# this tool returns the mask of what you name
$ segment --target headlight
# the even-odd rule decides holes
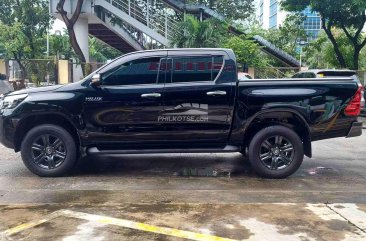
[[[3,101],[2,100],[1,108],[4,109],[12,109],[14,108],[25,99],[28,95],[29,94],[22,94],[18,95],[10,96],[5,97]]]

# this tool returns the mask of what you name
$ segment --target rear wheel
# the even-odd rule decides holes
[[[23,141],[21,147],[21,155],[24,163],[30,171],[37,175],[47,177],[54,177],[63,175],[69,172],[73,167],[77,159],[77,149],[73,137],[64,128],[54,125],[46,124],[35,127],[28,132]]]
[[[270,126],[259,131],[253,138],[249,146],[248,157],[253,168],[260,176],[268,178],[285,178],[296,172],[302,163],[304,155],[302,142],[298,135],[292,129],[282,126]]]

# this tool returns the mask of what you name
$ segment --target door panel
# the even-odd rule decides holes
[[[200,143],[209,145],[222,143],[226,142],[229,134],[234,100],[234,91],[235,75],[235,63],[228,62],[224,55],[218,56],[199,55],[182,57],[173,53],[168,55],[171,62],[171,66],[167,71],[167,76],[164,91],[164,111],[159,117],[159,122],[164,123],[166,130],[175,134],[168,137],[170,140],[183,145],[188,145]],[[234,73],[230,79],[230,71]]]
[[[163,92],[165,77],[165,70],[161,70],[160,66],[165,56],[156,56],[147,58],[134,60],[122,64],[102,74],[102,86],[94,91],[94,95],[100,99],[100,101],[89,101],[86,97],[85,106],[85,110],[89,139],[98,144],[107,145],[108,149],[112,145],[118,148],[126,144],[132,144],[138,142],[142,145],[159,141],[163,125],[157,121],[157,117],[163,109]],[[88,98],[91,100],[97,100],[94,98]]]

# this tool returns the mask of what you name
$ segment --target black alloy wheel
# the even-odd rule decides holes
[[[24,163],[30,171],[37,175],[45,177],[53,177],[62,176],[70,172],[76,163],[77,159],[77,151],[76,142],[70,133],[60,126],[49,124],[45,124],[34,127],[26,134],[21,145],[21,155]]]
[[[43,134],[33,142],[32,147],[32,154],[33,162],[40,167],[46,169],[53,169],[58,167],[65,161],[67,153],[65,145],[63,141],[59,138],[55,136],[47,134]]]
[[[251,165],[256,173],[261,176],[267,178],[273,178],[277,179],[281,178],[285,178],[291,175],[298,170],[302,163],[304,155],[303,148],[303,144],[301,139],[295,131],[287,127],[278,125],[274,125],[262,129],[255,135],[250,142],[248,150],[248,157]]]
[[[280,135],[275,135],[277,136],[270,137],[263,141],[261,145],[260,153],[260,157],[262,164],[271,170],[281,170],[287,168],[292,162],[294,158],[294,151],[292,143],[285,137]]]

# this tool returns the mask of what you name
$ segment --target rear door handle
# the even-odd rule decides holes
[[[161,96],[161,94],[159,93],[150,93],[146,94],[142,94],[141,97],[144,98],[160,98]]]
[[[226,95],[226,91],[213,91],[211,92],[207,92],[207,96],[222,96]]]

